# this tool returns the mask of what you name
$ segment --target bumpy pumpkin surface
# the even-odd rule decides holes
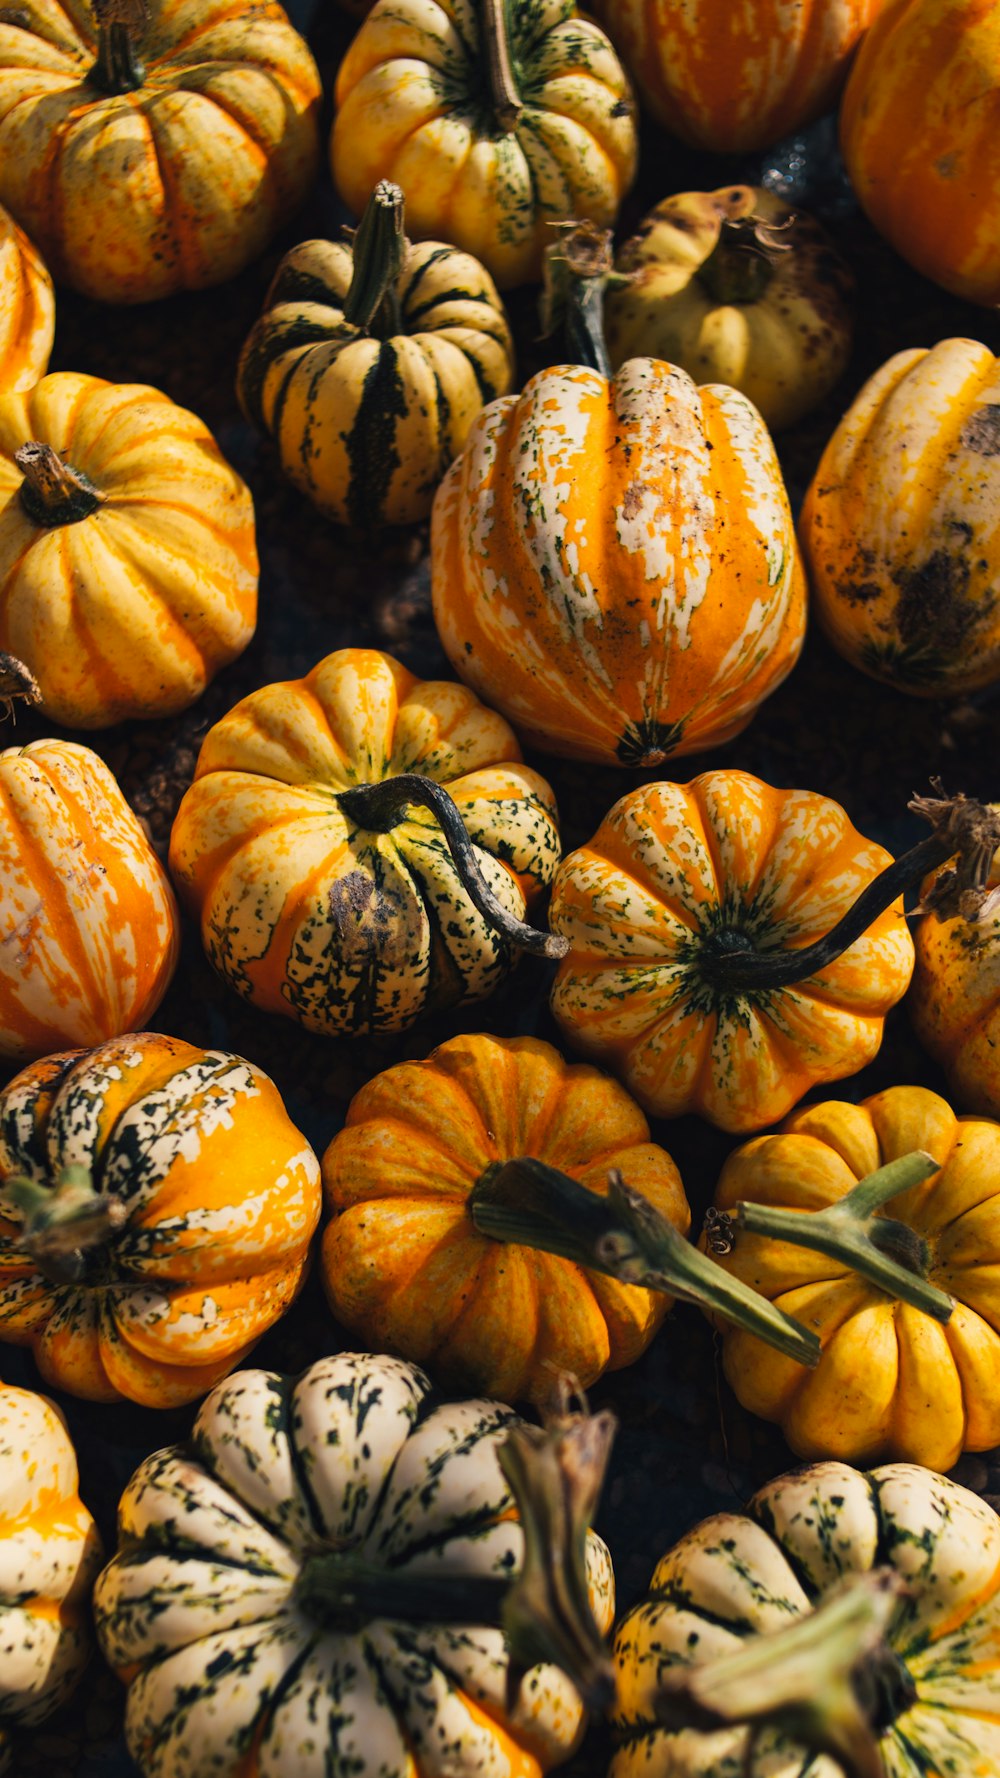
[[[54,338],[54,295],[51,280],[40,253],[4,209],[0,206],[0,394],[14,390],[30,389],[45,374]]]
[[[552,223],[575,217],[610,225],[636,173],[635,108],[626,76],[606,36],[593,22],[580,16],[570,0],[378,0],[342,60],[334,92],[338,109],[330,147],[334,179],[345,202],[359,214],[378,178],[391,178],[404,189],[409,230],[416,239],[447,238],[487,266],[501,290],[539,277]],[[506,106],[491,96],[484,14],[505,9],[513,82]]]
[[[471,838],[480,869],[503,906],[520,919],[528,900],[551,882],[560,853],[554,799],[545,780],[521,764],[517,743],[506,723],[459,685],[419,681],[392,658],[373,650],[347,649],[328,656],[303,680],[279,683],[254,692],[209,731],[171,833],[170,868],[182,900],[198,920],[209,960],[230,985],[261,1008],[293,1017],[310,1029],[329,1033],[402,1030],[425,1011],[487,996],[514,964],[514,952],[471,903],[435,815],[414,805],[388,832],[367,827],[339,806],[342,793],[414,772],[448,790]]]
[[[601,1197],[607,1194],[609,1169],[615,1169],[685,1233],[691,1218],[677,1170],[668,1153],[650,1142],[647,1120],[623,1089],[588,1066],[568,1066],[553,1047],[534,1038],[503,1040],[483,1035],[452,1038],[422,1062],[404,1062],[375,1077],[353,1099],[345,1125],[323,1157],[324,1195],[335,1216],[324,1234],[322,1265],[325,1287],[336,1318],[372,1344],[427,1364],[451,1388],[479,1387],[506,1400],[548,1400],[557,1376],[569,1372],[586,1388],[607,1368],[617,1369],[641,1356],[667,1311],[670,1299],[579,1267],[569,1260],[480,1234],[468,1214],[470,1197],[488,1166],[527,1155],[561,1171]]]
[[[565,858],[554,885],[549,921],[572,945],[553,983],[552,1010],[571,1043],[613,1067],[646,1110],[668,1117],[694,1110],[732,1132],[759,1129],[786,1113],[811,1085],[859,1070],[878,1051],[886,1012],[905,992],[913,966],[913,948],[898,900],[837,960],[798,985],[760,992],[737,992],[701,973],[737,940],[775,957],[805,947],[827,933],[891,858],[881,847],[860,837],[838,804],[813,792],[776,790],[742,771],[706,772],[687,785],[652,783],[619,800],[589,844]]]
[[[1000,1524],[991,1508],[968,1489],[913,1465],[898,1462],[865,1473],[831,1461],[779,1477],[756,1493],[744,1514],[720,1513],[695,1526],[657,1565],[648,1595],[629,1612],[617,1630],[614,1653],[618,1690],[611,1778],[796,1778],[842,1778],[843,1768],[835,1758],[815,1755],[778,1725],[766,1724],[752,1744],[747,1727],[673,1731],[656,1719],[656,1701],[661,1682],[681,1666],[725,1656],[759,1636],[803,1623],[845,1579],[888,1564],[908,1587],[890,1627],[878,1751],[891,1778],[924,1778],[932,1772],[954,1778],[995,1778],[1000,1771],[1000,1689],[996,1653],[1000,1622]]]
[[[146,301],[229,279],[256,257],[305,194],[318,161],[319,74],[309,51],[275,0],[257,0],[238,10],[225,0],[152,0],[148,9],[129,0],[26,0],[0,18],[0,198],[40,245],[56,277],[90,296],[113,302]]]
[[[96,729],[128,718],[172,715],[194,702],[217,671],[237,656],[252,638],[256,619],[257,563],[252,496],[200,419],[148,385],[114,385],[96,377],[56,372],[29,393],[0,395],[0,647],[26,663],[41,687],[43,711],[65,725]],[[48,447],[48,458],[25,469],[14,455],[31,442]]]
[[[17,1778],[16,1737],[19,1726],[36,1724],[70,1697],[89,1658],[91,1642],[88,1618],[89,1591],[102,1559],[101,1543],[90,1514],[79,1498],[76,1456],[61,1415],[48,1399],[21,1388],[0,1385],[0,1650],[3,1664],[0,1685],[0,1774]]]
[[[906,1003],[920,1043],[945,1067],[952,1092],[962,1108],[1000,1118],[1000,852],[993,860],[987,900],[977,920],[958,917],[942,920],[928,913],[918,922],[915,933],[916,965],[912,987]]]
[[[1000,678],[1000,528],[996,517],[1000,492],[1000,363],[986,347],[970,340],[949,339],[928,350],[916,348],[894,355],[869,379],[828,443],[801,512],[800,534],[818,619],[841,654],[873,677],[916,695],[942,697],[975,690]]]
[[[179,920],[170,883],[110,770],[93,751],[71,742],[43,741],[0,752],[0,1054],[21,1059],[43,1055],[67,1045],[91,1045],[144,1025],[159,1004],[173,973],[179,944]]]
[[[0,1182],[0,1338],[31,1346],[40,1371],[48,1383],[93,1401],[128,1398],[148,1406],[174,1406],[200,1397],[244,1356],[293,1299],[302,1280],[320,1205],[318,1161],[288,1118],[273,1082],[250,1063],[222,1051],[202,1050],[170,1037],[146,1034],[118,1038],[95,1049],[51,1056],[24,1069],[0,1095],[0,1173],[4,1182],[16,1175],[53,1188],[66,1167],[83,1167],[101,1198],[115,1197],[124,1207],[124,1220],[86,1252],[78,1281],[65,1283],[47,1277],[20,1244],[23,1216]]]
[[[480,415],[436,496],[432,524],[432,580],[435,620],[454,669],[535,744],[553,752],[609,764],[646,765],[724,741],[739,732],[796,661],[803,640],[805,587],[781,474],[769,436],[754,408],[733,388],[697,387],[683,370],[647,357],[627,361],[612,381],[583,366],[562,365],[533,376],[520,394],[494,403]]]
[[[495,1451],[516,1421],[509,1409],[489,1401],[436,1404],[422,1372],[389,1357],[346,1354],[320,1360],[296,1380],[261,1371],[241,1372],[216,1389],[198,1412],[190,1451],[176,1446],[145,1459],[126,1490],[119,1511],[120,1551],[97,1582],[95,1610],[102,1651],[129,1681],[125,1734],[146,1778],[279,1778],[293,1771],[309,1778],[349,1769],[394,1778],[535,1778],[571,1753],[582,1731],[582,1708],[569,1681],[553,1666],[537,1666],[524,1678],[515,1707],[507,1705],[508,1654],[499,1629],[409,1618],[400,1590],[423,1580],[508,1576],[521,1562],[522,1534]],[[311,1564],[337,1555],[383,1578],[387,1614],[323,1616],[309,1606]],[[613,1617],[614,1585],[607,1549],[591,1531],[587,1551],[591,1601],[602,1630]]]

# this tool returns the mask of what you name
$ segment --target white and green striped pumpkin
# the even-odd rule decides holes
[[[126,1490],[119,1509],[119,1552],[98,1580],[93,1602],[103,1654],[129,1681],[125,1735],[145,1778],[466,1778],[533,1778],[571,1753],[583,1729],[583,1711],[570,1681],[552,1665],[531,1668],[508,1709],[509,1658],[500,1629],[438,1621],[409,1609],[413,1589],[510,1577],[522,1560],[522,1534],[496,1454],[517,1419],[509,1408],[487,1401],[437,1403],[421,1370],[393,1357],[344,1354],[319,1360],[295,1380],[260,1370],[237,1373],[215,1389],[197,1414],[191,1445],[163,1450],[144,1460]],[[586,1550],[591,1603],[602,1632],[613,1617],[613,1577],[606,1546],[591,1532]],[[347,1594],[360,1571],[395,1615],[373,1615]],[[317,1605],[316,1563],[340,1575]]]
[[[981,1498],[940,1474],[903,1462],[864,1472],[828,1461],[779,1477],[755,1494],[744,1514],[720,1513],[695,1526],[657,1565],[647,1596],[626,1615],[617,1632],[614,1655],[618,1694],[611,1778],[840,1778],[843,1766],[829,1754],[813,1753],[776,1720],[764,1724],[753,1738],[745,1723],[709,1729],[662,1721],[665,1691],[683,1668],[706,1666],[763,1636],[797,1626],[800,1639],[808,1616],[837,1596],[847,1580],[885,1566],[905,1583],[881,1656],[867,1661],[878,1751],[887,1778],[996,1778],[1000,1771],[1000,1519]],[[817,1668],[813,1701],[821,1710],[831,1699]]]

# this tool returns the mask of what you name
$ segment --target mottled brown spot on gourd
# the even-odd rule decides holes
[[[947,656],[958,652],[976,626],[981,611],[967,597],[971,566],[959,547],[956,551],[936,550],[919,566],[896,569],[892,577],[899,591],[895,620],[901,640],[910,647],[926,642],[932,643],[938,654]]]
[[[638,481],[629,485],[624,494],[622,505],[623,517],[628,521],[635,519],[639,514],[642,508],[643,497],[651,491],[647,483]]]
[[[859,545],[845,577],[836,580],[836,592],[851,605],[864,605],[879,597],[884,589],[873,576],[876,564],[875,550]],[[834,570],[832,564],[827,564],[827,572],[832,574]]]
[[[985,404],[978,408],[967,422],[960,435],[960,443],[966,448],[988,457],[1000,454],[1000,404]]]

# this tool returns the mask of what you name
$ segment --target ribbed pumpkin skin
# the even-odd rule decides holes
[[[67,726],[98,729],[128,718],[173,715],[195,701],[212,677],[246,648],[255,628],[258,568],[252,497],[200,418],[146,385],[117,385],[76,373],[55,373],[29,393],[0,396],[0,647],[25,662],[40,685],[44,713]],[[13,455],[29,439],[47,443],[105,497],[94,514],[67,525],[39,526],[25,510],[19,494],[24,479]]]
[[[455,671],[535,745],[557,754],[608,764],[643,765],[719,743],[737,734],[791,669],[802,646],[806,592],[787,501],[772,443],[755,409],[732,388],[696,387],[684,370],[642,357],[624,364],[612,382],[583,366],[561,365],[534,375],[520,394],[491,404],[473,424],[468,443],[440,486],[432,517],[432,587],[437,630]]]
[[[525,1676],[513,1710],[507,1704],[508,1654],[499,1629],[373,1618],[356,1630],[326,1630],[297,1603],[294,1590],[312,1549],[329,1548],[397,1572],[404,1583],[418,1576],[509,1575],[522,1560],[522,1534],[495,1452],[517,1420],[509,1409],[489,1400],[436,1404],[422,1372],[391,1357],[344,1354],[319,1360],[297,1379],[262,1371],[243,1371],[216,1389],[198,1412],[190,1450],[174,1446],[145,1459],[123,1495],[119,1511],[120,1551],[96,1583],[95,1614],[102,1651],[129,1683],[125,1735],[145,1778],[274,1778],[296,1772],[307,1778],[348,1770],[392,1778],[533,1778],[571,1755],[583,1731],[582,1707],[570,1682],[555,1666],[537,1665]],[[607,1549],[591,1531],[586,1554],[592,1609],[602,1629],[611,1627],[615,1582]]]
[[[551,882],[560,853],[554,798],[545,780],[521,764],[516,740],[505,722],[452,682],[420,682],[392,658],[372,650],[346,649],[325,657],[306,679],[275,684],[252,693],[209,731],[170,836],[170,868],[182,902],[198,921],[209,960],[232,987],[263,1009],[293,1017],[308,1029],[333,1034],[403,1030],[426,1011],[488,996],[514,964],[510,946],[477,913],[462,886],[437,821],[426,809],[414,807],[390,834],[362,830],[338,808],[337,792],[407,772],[421,773],[446,787],[459,808],[488,882],[509,912],[522,919],[528,901]]]
[[[54,1285],[35,1270],[31,1258],[17,1246],[21,1216],[0,1187],[0,1338],[30,1346],[45,1381],[91,1401],[129,1400],[156,1407],[177,1406],[198,1398],[245,1356],[292,1301],[301,1283],[320,1206],[318,1161],[290,1120],[269,1077],[239,1057],[146,1033],[47,1058],[23,1070],[0,1095],[0,1177],[23,1174],[46,1184],[70,1163],[88,1168],[98,1191],[120,1195],[129,1214],[123,1227],[93,1256],[79,1285]]]
[[[322,1163],[325,1201],[334,1216],[323,1237],[322,1264],[325,1289],[336,1318],[367,1342],[428,1365],[450,1390],[480,1388],[505,1400],[549,1401],[558,1376],[571,1373],[585,1389],[604,1371],[633,1363],[645,1350],[670,1306],[667,1298],[583,1269],[568,1260],[479,1234],[468,1213],[468,1196],[490,1163],[528,1156],[558,1169],[602,1197],[614,1167],[684,1233],[691,1218],[677,1169],[667,1153],[650,1142],[647,1121],[623,1089],[588,1066],[568,1066],[552,1046],[532,1038],[505,1040],[475,1034],[451,1039],[422,1062],[404,1062],[375,1077],[353,1099],[344,1128],[328,1147]]]
[[[608,29],[649,111],[658,122],[688,143],[720,153],[763,149],[818,116],[832,103],[845,76],[851,53],[884,0],[799,0],[791,7],[782,0],[753,0],[751,5],[735,5],[732,0],[592,0],[591,10]]]
[[[800,949],[826,934],[891,858],[881,847],[860,837],[838,804],[813,792],[776,790],[742,771],[706,772],[687,785],[652,783],[620,799],[588,845],[568,855],[556,875],[550,911],[550,926],[570,939],[571,950],[559,967],[552,993],[552,1012],[572,1044],[614,1069],[646,1110],[661,1117],[696,1112],[735,1133],[760,1129],[784,1115],[811,1085],[853,1074],[876,1055],[885,1017],[908,986],[914,956],[900,901],[880,916],[861,939],[814,977],[794,987],[753,995],[711,988],[698,973],[699,946],[721,929],[744,933],[758,950]]]
[[[78,744],[51,740],[0,752],[0,921],[6,942],[0,952],[0,1055],[25,1060],[71,1045],[91,1045],[143,1026],[156,1010],[173,974],[180,940],[179,918],[169,881],[110,770],[96,754]]]
[[[240,360],[236,388],[246,417],[274,438],[285,474],[330,518],[355,525],[408,524],[428,517],[438,483],[465,441],[473,419],[486,402],[509,391],[513,377],[513,345],[503,309],[490,275],[469,255],[436,241],[410,247],[397,285],[401,330],[385,339],[367,336],[343,320],[343,300],[350,286],[353,256],[349,246],[312,240],[294,249],[282,262]]]
[[[748,1728],[673,1732],[656,1719],[655,1700],[665,1670],[733,1652],[757,1635],[787,1628],[813,1610],[842,1579],[888,1563],[903,1577],[909,1591],[891,1625],[888,1642],[914,1683],[917,1699],[880,1733],[879,1747],[885,1771],[895,1778],[927,1778],[930,1773],[995,1778],[1000,1771],[1000,1705],[997,1698],[996,1649],[1000,1626],[1000,1525],[992,1508],[969,1489],[908,1463],[890,1464],[865,1473],[832,1461],[779,1476],[754,1495],[744,1514],[720,1513],[700,1523],[663,1557],[652,1576],[649,1594],[630,1610],[617,1629],[613,1653],[619,1696],[614,1723],[618,1743],[609,1778],[795,1778],[797,1774],[842,1778],[843,1766],[830,1756],[815,1756],[788,1734],[768,1724],[751,1746]]]
[[[945,1068],[951,1090],[962,1109],[1000,1119],[1000,895],[989,903],[975,922],[959,917],[940,921],[933,913],[925,914],[915,926],[916,963],[913,984],[906,1003],[920,1044]],[[1000,852],[995,856],[989,882],[990,890],[1000,893]]]
[[[572,217],[610,226],[635,175],[637,150],[634,101],[624,72],[607,38],[591,20],[578,16],[573,0],[509,0],[510,39],[516,80],[525,109],[516,130],[504,133],[492,116],[476,0],[377,0],[341,63],[335,87],[337,114],[331,141],[331,161],[336,187],[351,209],[360,214],[377,179],[398,182],[406,196],[407,231],[416,239],[447,238],[485,264],[502,290],[539,278],[553,223]]]
[[[1000,1440],[1000,1124],[957,1119],[943,1098],[922,1088],[894,1087],[856,1106],[836,1101],[800,1108],[777,1135],[763,1136],[734,1152],[722,1170],[715,1201],[725,1211],[741,1198],[809,1212],[840,1200],[860,1178],[901,1155],[925,1148],[943,1167],[930,1180],[893,1199],[884,1212],[916,1230],[930,1244],[929,1280],[956,1299],[952,1318],[943,1325],[851,1272],[835,1259],[771,1239],[739,1232],[732,1253],[718,1262],[818,1332],[824,1350],[819,1364],[812,1372],[728,1328],[722,1331],[725,1374],[742,1404],[779,1425],[793,1451],[805,1457],[838,1457],[849,1461],[898,1458],[947,1471],[963,1451],[989,1449]]]
[[[854,189],[867,215],[897,251],[917,269],[954,294],[991,307],[1000,301],[1000,146],[1000,16],[988,0],[888,0],[861,47],[845,91],[840,120],[841,148]],[[920,123],[918,128],[904,127],[903,119]]]
[[[236,12],[228,0],[157,0],[140,46],[145,77],[138,90],[111,96],[89,79],[98,47],[93,18],[86,0],[25,0],[13,13],[25,23],[0,22],[0,198],[39,244],[57,280],[106,302],[142,302],[224,281],[255,259],[306,193],[318,160],[319,75],[311,54],[275,0],[256,0]]]
[[[840,653],[867,674],[914,695],[940,697],[972,691],[1000,679],[1000,361],[974,340],[953,339],[894,355],[868,381],[828,443],[802,509],[799,530],[818,619]]]
[[[100,1540],[90,1514],[79,1498],[77,1462],[62,1416],[50,1401],[28,1390],[0,1384],[0,1635],[3,1651],[2,1701],[0,1705],[0,1774],[16,1774],[16,1729],[42,1721],[71,1695],[88,1660],[91,1646],[88,1606],[91,1585],[103,1558]]]
[[[728,384],[745,394],[771,429],[792,425],[825,397],[846,367],[852,340],[850,301],[854,278],[817,222],[762,188],[727,186],[713,192],[691,192],[668,197],[651,211],[616,256],[616,269],[633,277],[629,286],[608,291],[605,303],[607,348],[613,367],[642,354],[681,366],[698,384]],[[754,216],[780,228],[784,250],[774,255],[772,278],[757,299],[722,302],[698,276],[719,240],[721,224]]]
[[[4,209],[0,206],[0,395],[9,391],[30,389],[45,375],[54,337],[55,308],[52,282],[40,253]]]

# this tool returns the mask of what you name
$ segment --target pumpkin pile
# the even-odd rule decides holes
[[[537,1778],[570,1759],[581,1778],[1000,1778],[1000,376],[988,314],[1000,297],[995,131],[1000,24],[996,0],[593,0],[251,0],[25,0],[0,10],[0,1112],[0,1775],[14,1778]]]

